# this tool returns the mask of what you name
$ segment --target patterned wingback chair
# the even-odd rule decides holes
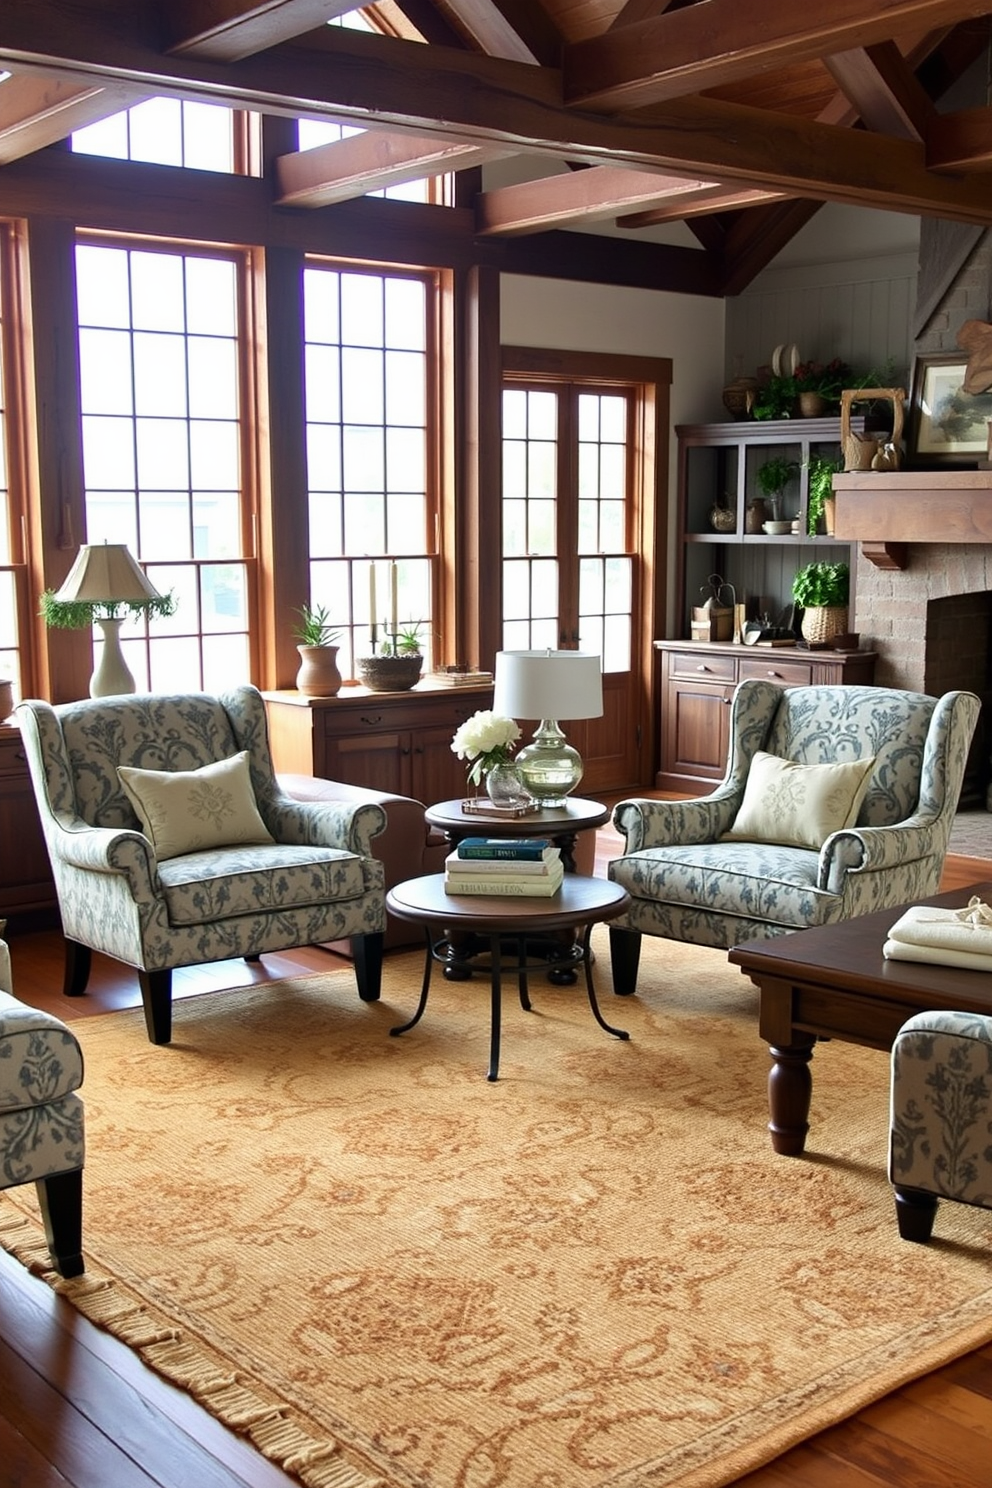
[[[66,1025],[53,1016],[23,1004],[13,996],[9,953],[6,943],[0,939],[0,1189],[34,1181],[53,1265],[64,1277],[79,1275],[84,1269],[81,1247],[82,1229],[82,1174],[84,1159],[83,1101],[76,1093],[83,1081],[83,1061],[79,1043]]]
[[[930,1237],[940,1198],[992,1209],[992,1017],[940,1009],[916,1014],[903,1025],[892,1048],[889,1158],[888,1171],[894,1190],[898,1227],[902,1239],[925,1243]]]
[[[970,743],[979,712],[979,698],[968,692],[951,692],[939,698],[908,691],[852,686],[783,688],[749,679],[734,694],[728,767],[723,783],[708,797],[679,803],[633,798],[615,806],[613,823],[626,839],[624,854],[609,864],[609,876],[631,893],[631,907],[610,928],[614,990],[622,995],[634,992],[642,933],[721,948],[844,919],[925,897],[938,889]],[[817,848],[728,838],[744,799],[751,766],[757,751],[804,766],[875,759],[855,822],[829,832]]]
[[[385,812],[376,804],[298,802],[281,793],[274,776],[263,700],[255,687],[243,686],[217,698],[206,694],[115,696],[56,706],[35,699],[21,704],[17,713],[54,875],[66,944],[65,993],[84,992],[93,948],[137,968],[149,1037],[157,1044],[171,1040],[171,968],[351,938],[360,997],[369,1002],[379,997],[385,912],[383,868],[370,852],[370,841],[385,826]],[[118,767],[186,773],[233,757],[246,750],[255,808],[272,839],[159,856],[118,776]]]

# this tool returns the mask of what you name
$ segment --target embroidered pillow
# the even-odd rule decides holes
[[[742,803],[732,827],[722,840],[745,840],[818,850],[831,832],[854,825],[868,787],[875,757],[837,764],[802,765],[758,750],[752,761]]]
[[[194,771],[160,771],[118,766],[120,782],[155,849],[157,859],[164,860],[187,853],[241,844],[273,842],[259,813],[251,784],[247,750]]]

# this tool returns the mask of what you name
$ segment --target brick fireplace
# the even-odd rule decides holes
[[[983,705],[966,776],[962,806],[992,805],[992,474],[988,471],[989,488],[956,495],[952,489],[923,494],[911,518],[907,503],[902,507],[908,530],[899,530],[901,491],[893,489],[890,540],[908,539],[900,550],[901,568],[879,567],[860,549],[856,573],[853,628],[861,632],[861,644],[877,651],[876,683],[937,694],[954,689],[974,690]],[[939,262],[949,240],[925,225],[921,240],[920,284],[947,284],[941,295],[930,298],[927,319],[917,327],[915,354],[958,351],[957,333],[966,319],[989,320],[992,297],[992,231],[973,239],[958,267]],[[923,540],[952,534],[955,542]],[[954,472],[941,471],[941,481],[954,481]]]
[[[906,547],[907,565],[904,570],[882,570],[861,556],[857,569],[855,627],[861,634],[861,644],[879,652],[875,678],[877,685],[908,688],[937,695],[955,689],[973,690],[982,700],[982,712],[972,748],[961,806],[987,805],[992,773],[992,545],[911,543]]]

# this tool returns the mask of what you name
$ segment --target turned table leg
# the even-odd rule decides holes
[[[772,1046],[769,1051],[773,1062],[768,1077],[769,1123],[773,1150],[780,1155],[798,1156],[802,1155],[809,1126],[808,1120],[811,1102],[812,1078],[810,1066],[816,1036],[797,1034],[795,1043],[788,1046]]]

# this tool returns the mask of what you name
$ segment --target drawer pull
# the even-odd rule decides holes
[[[699,672],[704,673],[708,673],[712,670],[708,665],[704,663],[700,663],[696,669]]]
[[[374,726],[381,722],[382,715],[362,715],[361,720],[365,725]]]
[[[14,750],[14,758],[19,762],[26,762],[26,752],[21,749]]]

